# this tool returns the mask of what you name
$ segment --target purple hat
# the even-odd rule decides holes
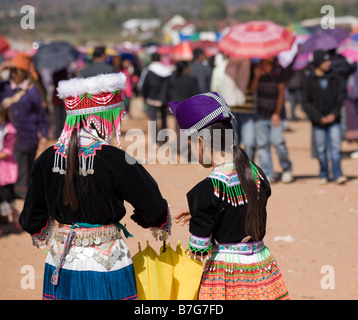
[[[200,130],[206,126],[218,120],[232,120],[233,115],[223,97],[218,92],[209,92],[207,93],[199,94],[181,102],[174,101],[169,103],[169,109],[175,116],[181,129],[189,136]]]

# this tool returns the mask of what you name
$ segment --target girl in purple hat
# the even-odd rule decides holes
[[[211,174],[200,182],[187,193],[189,209],[183,210],[176,215],[176,222],[182,225],[189,221],[190,238],[188,243],[189,253],[198,259],[207,258],[204,269],[197,299],[203,300],[210,299],[214,300],[223,299],[231,300],[246,299],[290,299],[284,280],[275,259],[263,242],[266,226],[266,204],[271,192],[269,183],[261,168],[250,162],[245,152],[233,143],[228,146],[227,140],[233,139],[233,117],[225,101],[219,93],[211,92],[194,96],[180,103],[172,101],[169,105],[171,111],[176,117],[179,125],[183,132],[189,136],[189,142],[191,146],[195,145],[198,150],[199,163],[206,167],[213,167]]]

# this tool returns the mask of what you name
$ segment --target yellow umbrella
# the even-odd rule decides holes
[[[196,300],[197,298],[199,288],[203,271],[203,266],[202,262],[195,260],[193,257],[189,258],[187,253],[181,245],[179,240],[176,250],[176,253],[179,258],[178,262],[174,268],[174,288],[176,289],[175,296],[175,300]]]
[[[138,298],[140,300],[196,300],[203,270],[203,264],[199,261],[189,258],[179,241],[175,251],[169,246],[164,244],[160,251],[159,255],[148,245],[148,241],[146,249],[142,251],[139,243],[139,252],[132,258],[135,272]]]
[[[177,265],[179,261],[179,257],[176,253],[170,246],[170,244],[166,246],[165,242],[160,251],[160,252],[159,256],[157,258],[160,262],[173,267],[172,282],[172,286],[170,294],[170,300],[175,300],[176,298],[176,283],[174,275],[176,265]]]
[[[137,254],[132,257],[136,280],[138,300],[168,300],[172,299],[173,270],[173,266],[169,264],[160,261],[157,254],[153,248],[149,246],[148,240],[147,243],[147,247],[142,251],[139,243],[139,250]]]

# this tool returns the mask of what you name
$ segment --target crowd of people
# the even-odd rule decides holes
[[[168,107],[170,101],[182,101],[198,94],[212,91],[220,93],[225,99],[236,120],[235,125],[240,143],[251,161],[257,160],[271,184],[279,180],[284,183],[293,182],[292,163],[284,136],[288,120],[297,121],[296,109],[299,104],[305,115],[312,123],[312,137],[311,144],[312,156],[318,159],[320,167],[319,175],[320,183],[325,184],[331,179],[338,184],[344,184],[347,180],[341,169],[341,144],[347,133],[358,130],[358,114],[357,110],[358,96],[358,74],[356,65],[350,64],[341,56],[332,51],[316,50],[311,64],[303,70],[293,70],[294,61],[284,69],[275,57],[260,60],[246,59],[238,59],[219,53],[214,57],[207,57],[202,49],[194,49],[192,61],[177,61],[168,63],[159,53],[155,52],[150,55],[150,62],[142,66],[121,55],[108,57],[105,47],[96,47],[91,60],[80,70],[65,68],[52,73],[49,86],[39,70],[35,70],[30,56],[22,52],[11,59],[2,63],[0,71],[9,70],[9,77],[0,83],[0,96],[2,120],[0,135],[0,165],[2,178],[11,171],[11,180],[1,181],[1,217],[14,211],[14,199],[25,197],[29,180],[29,173],[36,156],[43,151],[51,134],[51,124],[54,128],[52,138],[58,139],[64,126],[66,114],[63,100],[58,97],[57,86],[59,81],[78,76],[85,78],[102,74],[122,72],[126,75],[125,106],[127,117],[131,118],[130,105],[133,96],[142,96],[149,121],[156,121],[159,129],[158,112],[160,116],[160,129],[167,128],[167,117],[170,113]],[[282,171],[281,175],[273,171],[271,145],[277,154]],[[290,113],[286,114],[285,101],[289,101]],[[151,136],[152,141],[157,142],[157,131]],[[53,116],[49,111],[48,104],[52,104]],[[47,99],[51,90],[51,99]],[[16,140],[12,138],[15,132]]]
[[[235,129],[237,139],[234,145],[211,149],[209,165],[204,161],[205,140],[198,140],[199,164],[214,168],[209,179],[205,179],[188,193],[189,209],[176,214],[177,223],[190,221],[189,251],[207,260],[199,290],[199,299],[240,298],[238,292],[243,289],[242,298],[289,299],[289,294],[275,260],[263,242],[266,225],[266,205],[271,193],[270,184],[279,180],[283,183],[294,182],[293,165],[284,135],[287,120],[297,121],[296,109],[299,104],[305,116],[312,124],[311,152],[319,164],[319,183],[324,184],[331,180],[340,185],[348,181],[341,168],[341,144],[348,131],[358,129],[358,66],[350,64],[341,56],[332,51],[315,50],[312,63],[304,70],[293,70],[293,62],[283,69],[276,56],[259,60],[239,59],[219,53],[211,63],[202,49],[194,49],[192,61],[167,62],[158,52],[151,53],[149,62],[140,68],[122,55],[108,56],[105,47],[96,47],[90,60],[80,71],[67,67],[46,75],[35,69],[30,56],[22,52],[0,65],[0,72],[8,70],[8,78],[0,83],[0,222],[12,222],[16,231],[25,230],[32,235],[35,243],[41,245],[49,238],[54,220],[61,224],[54,235],[62,249],[59,255],[52,244],[46,260],[43,299],[61,299],[136,298],[135,276],[130,254],[120,234],[131,236],[120,222],[125,213],[124,200],[132,204],[135,213],[130,217],[139,225],[166,239],[172,231],[169,204],[162,196],[157,183],[139,163],[132,165],[126,162],[126,153],[110,145],[113,127],[118,141],[124,112],[131,118],[131,101],[134,96],[142,97],[148,120],[156,122],[158,128],[167,129],[167,117],[172,114],[177,120],[176,130],[186,130],[189,136],[195,131],[209,130],[209,145],[213,145],[213,129],[221,130],[221,139],[226,139],[227,129]],[[252,280],[251,284],[239,285],[230,291],[221,292],[225,281],[214,269]],[[252,279],[247,268],[248,263],[268,275],[262,283],[262,276]],[[110,260],[100,254],[90,242],[104,248],[112,241]],[[273,170],[272,149],[276,152],[282,171],[279,175]],[[15,207],[17,197],[26,200],[20,217]],[[70,263],[85,251],[78,268]],[[256,283],[271,290],[260,293]],[[150,140],[159,144],[156,130]],[[77,287],[69,291],[70,281],[76,281]],[[285,103],[288,99],[291,112],[286,114]],[[234,256],[233,260],[226,260],[227,250]],[[48,147],[50,139],[58,140],[53,147]],[[63,186],[60,193],[55,186]],[[80,182],[86,180],[86,188]],[[90,290],[92,286],[101,290]],[[253,253],[246,256],[248,249]]]
[[[156,53],[152,55],[152,61],[142,74],[138,84],[147,105],[150,120],[156,120],[156,111],[161,111],[161,129],[166,128],[167,102],[174,100],[182,101],[196,94],[212,91],[218,92],[224,97],[235,117],[239,141],[243,146],[250,160],[254,161],[256,154],[260,165],[271,183],[278,181],[289,183],[293,181],[292,164],[284,135],[288,120],[297,121],[296,109],[299,104],[304,114],[312,123],[312,155],[318,159],[320,167],[319,178],[322,185],[331,180],[343,185],[347,180],[341,169],[341,144],[347,133],[347,109],[354,115],[349,117],[350,128],[356,131],[358,127],[356,86],[357,68],[355,64],[349,64],[343,56],[327,51],[317,50],[310,65],[301,71],[292,69],[295,60],[286,68],[281,67],[276,57],[253,61],[249,59],[237,59],[220,54],[216,57],[214,65],[210,65],[202,49],[196,49],[192,62],[178,61],[172,69],[160,62],[160,56]],[[279,160],[282,171],[281,175],[274,172],[272,163],[271,146],[273,146]],[[285,101],[289,101],[291,113],[286,114]],[[332,163],[332,173],[329,172],[328,158]]]

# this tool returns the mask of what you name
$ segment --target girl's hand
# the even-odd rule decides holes
[[[176,223],[180,223],[182,227],[183,226],[187,223],[189,224],[191,217],[189,209],[183,209],[175,215]]]

